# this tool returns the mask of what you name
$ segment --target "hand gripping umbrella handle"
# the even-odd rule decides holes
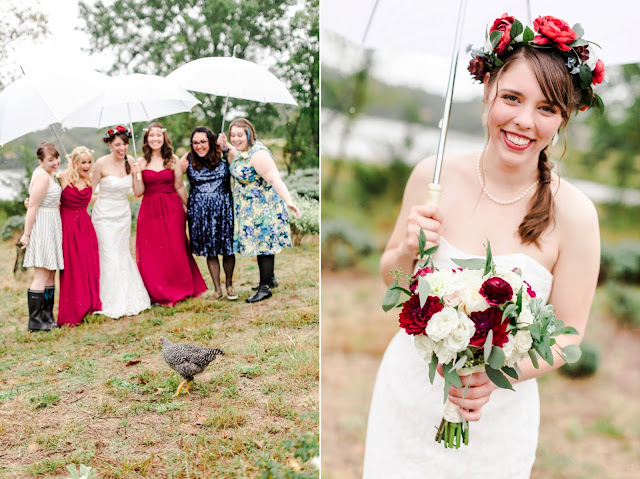
[[[430,183],[427,189],[426,202],[427,205],[431,205],[438,206],[441,198],[442,188],[440,184]]]

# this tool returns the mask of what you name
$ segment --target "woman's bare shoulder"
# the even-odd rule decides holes
[[[456,155],[448,156],[443,159],[441,170],[441,182],[444,183],[453,180],[457,181],[461,174],[467,173],[472,170],[470,165],[475,165],[474,160],[476,154],[465,154],[461,155]],[[425,182],[432,183],[436,164],[436,156],[430,156],[417,163],[412,173],[412,177],[418,180],[423,184]]]
[[[566,227],[572,230],[584,230],[598,227],[598,222],[597,211],[592,201],[588,198],[586,194],[568,181],[555,177],[552,186],[552,190],[555,194],[554,198],[556,222],[562,228]]]

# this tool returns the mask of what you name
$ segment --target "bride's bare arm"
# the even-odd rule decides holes
[[[434,165],[434,158],[429,158],[420,162],[414,169],[406,185],[401,208],[393,232],[380,259],[380,270],[382,278],[387,285],[391,284],[393,279],[389,272],[400,268],[406,273],[412,273],[418,251],[418,237],[421,227],[425,232],[428,248],[440,242],[440,228],[442,219],[440,211],[436,206],[425,205],[427,185],[432,181]]]

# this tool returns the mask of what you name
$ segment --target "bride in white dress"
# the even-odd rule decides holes
[[[92,175],[94,191],[99,184],[99,197],[92,210],[92,220],[98,240],[100,265],[100,296],[103,308],[99,313],[114,318],[135,315],[150,307],[150,299],[142,280],[137,266],[130,253],[130,243],[132,219],[128,194],[132,187],[131,167],[126,156],[129,140],[128,129],[121,127],[124,131],[120,133],[116,130],[109,130],[104,139],[108,143],[112,153],[97,160]]]
[[[486,112],[484,117],[489,139],[483,153],[445,159],[441,177],[442,195],[439,206],[424,205],[425,191],[433,176],[435,162],[433,158],[419,162],[408,181],[397,223],[381,259],[381,271],[387,285],[394,281],[389,272],[398,268],[408,272],[414,269],[420,228],[425,231],[429,246],[440,244],[433,261],[438,268],[456,267],[449,259],[485,255],[484,246],[489,239],[496,264],[521,268],[523,277],[539,296],[553,304],[558,318],[580,331],[578,336],[560,336],[559,344],[579,343],[584,332],[597,281],[600,248],[597,213],[592,203],[574,187],[552,174],[546,151],[553,138],[579,104],[580,87],[555,49],[536,49],[524,45],[506,58],[504,68],[494,67],[484,78]],[[450,388],[449,398],[470,423],[469,445],[447,450],[434,439],[442,416],[444,380],[438,375],[433,385],[429,384],[427,363],[414,351],[413,338],[401,330],[393,338],[382,360],[371,403],[365,453],[364,478],[452,478],[509,479],[528,478],[535,460],[540,412],[537,384],[534,378],[563,364],[556,353],[553,368],[542,361],[538,370],[528,360],[518,363],[523,372],[512,391],[496,389],[484,373],[462,378],[463,385],[470,383],[463,403],[463,388]]]

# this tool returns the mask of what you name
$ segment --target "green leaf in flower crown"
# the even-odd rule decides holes
[[[487,240],[486,253],[486,259],[484,271],[483,276],[488,274],[491,270],[492,269],[493,261],[490,244],[489,240]]]
[[[535,350],[531,349],[528,352],[528,354],[532,362],[534,367],[537,369],[539,368],[539,362],[538,364],[537,354]]]
[[[423,258],[425,254],[426,238],[424,231],[424,230],[421,229],[418,236],[419,250],[419,254],[420,258]]]
[[[430,285],[426,277],[418,276],[418,284],[417,291],[419,296],[420,302],[420,307],[422,308],[426,302],[430,293]]]
[[[572,344],[566,346],[562,348],[562,356],[566,363],[571,364],[577,362],[580,358],[582,353],[581,349],[578,345]]]
[[[580,46],[585,46],[589,45],[589,42],[585,40],[581,39],[578,39],[568,45],[573,48]]]
[[[454,368],[453,360],[452,363],[447,364],[443,366],[443,371],[445,379],[450,383],[456,387],[461,388],[462,384],[457,372]]]
[[[484,353],[484,362],[487,363],[489,362],[489,357],[491,353],[493,337],[493,330],[489,330],[483,347]]]
[[[518,374],[516,370],[516,369],[513,368],[508,366],[505,366],[501,368],[502,371],[512,378],[517,380],[518,378]]]
[[[494,56],[493,63],[496,67],[500,67],[500,66],[504,65],[504,62],[501,60],[495,55]]]
[[[497,30],[494,31],[490,33],[490,41],[493,49],[495,49],[498,45],[502,36],[502,32]]]
[[[387,312],[393,308],[397,304],[400,297],[401,291],[395,288],[400,285],[396,279],[390,286],[387,291],[384,297],[382,307],[385,312]]]
[[[581,39],[584,34],[584,30],[580,24],[578,23],[577,22],[572,28],[576,34],[576,38],[579,39]]]
[[[511,27],[510,34],[511,39],[514,39],[524,31],[523,25],[522,24],[519,20],[515,19]]]
[[[533,31],[529,26],[526,26],[524,30],[523,37],[523,41],[525,42],[529,42],[533,40],[535,36],[534,32]]]
[[[474,270],[481,270],[485,265],[485,260],[480,258],[462,259],[454,259],[450,259],[457,265],[463,268]]]
[[[505,356],[504,351],[500,347],[493,345],[488,361],[490,366],[495,369],[500,369],[504,366]]]
[[[605,110],[604,104],[600,96],[599,95],[594,93],[594,97],[595,105],[599,112],[602,114],[604,113],[604,108]]]
[[[510,382],[504,375],[500,370],[495,369],[488,365],[485,368],[486,373],[490,380],[497,386],[504,389],[509,389],[514,390]]]
[[[429,376],[430,382],[432,385],[435,377],[435,374],[437,369],[438,361],[436,354],[432,354],[431,360],[429,366]]]
[[[579,75],[581,82],[581,87],[584,88],[588,88],[592,81],[592,74],[591,70],[589,66],[585,64],[581,64],[580,67],[579,71]]]

